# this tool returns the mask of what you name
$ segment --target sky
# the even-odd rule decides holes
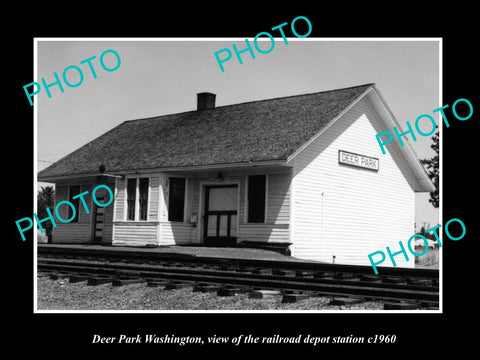
[[[39,82],[44,78],[47,84],[54,82],[54,71],[61,78],[65,68],[71,65],[81,67],[84,81],[77,87],[64,86],[63,94],[57,85],[50,87],[51,99],[44,90],[34,97],[37,125],[37,172],[123,122],[129,120],[195,110],[197,92],[215,92],[217,106],[316,92],[374,82],[404,130],[408,120],[414,127],[415,119],[422,114],[431,114],[438,121],[438,114],[432,114],[432,110],[440,107],[440,45],[436,39],[416,39],[374,41],[370,39],[355,39],[288,38],[288,45],[281,38],[276,38],[274,49],[266,55],[255,52],[255,60],[247,51],[241,55],[244,64],[239,64],[234,53],[231,59],[223,64],[225,71],[221,71],[213,53],[225,48],[232,50],[232,43],[240,50],[246,47],[244,38],[198,39],[160,39],[152,40],[130,38],[121,41],[84,39],[37,39],[37,66],[34,81]],[[428,202],[429,193],[416,193],[416,217],[417,229],[425,222],[433,226],[439,223],[438,209],[434,209]],[[116,51],[122,60],[119,69],[109,72],[104,70],[100,63],[100,54],[109,49]],[[410,142],[420,159],[431,158],[435,153],[430,149],[431,137],[417,136],[417,142]],[[117,62],[112,53],[106,53],[104,59],[106,67],[113,68]],[[75,70],[68,70],[67,79],[74,84],[80,80]],[[96,56],[91,62],[97,76],[95,80],[88,66],[80,61]],[[262,49],[270,48],[270,39],[259,43]]]

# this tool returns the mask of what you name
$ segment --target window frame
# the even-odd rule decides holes
[[[137,185],[138,181],[137,178],[128,178],[124,180],[126,181],[125,188],[125,202],[126,200],[125,209],[125,220],[128,221],[135,221],[136,217],[136,212],[138,208],[137,203]],[[133,219],[129,219],[129,184],[133,181],[135,181],[134,191],[133,196]]]
[[[252,174],[250,175],[246,175],[245,184],[245,219],[244,219],[246,224],[265,224],[267,223],[267,219],[268,211],[267,213],[268,205],[268,181],[269,179],[268,174]],[[250,202],[249,201],[249,178],[253,176],[264,176],[265,178],[265,183],[264,206],[264,218],[262,222],[250,222],[249,219]]]
[[[137,181],[138,191],[138,221],[148,221],[149,203],[150,181],[148,177],[139,177]],[[147,180],[146,193],[145,206],[143,209],[142,205],[142,201],[141,194],[141,190],[140,192],[142,180]],[[142,210],[145,210],[145,217],[146,218],[142,219],[141,214],[142,216]]]
[[[145,222],[149,221],[150,210],[151,190],[151,177],[138,175],[136,176],[127,176],[124,181],[125,181],[124,190],[124,221],[129,222]],[[146,206],[146,219],[140,219],[140,179],[148,179],[147,193]],[[128,184],[129,180],[135,180],[135,190],[134,205],[135,209],[134,214],[134,219],[128,219]]]

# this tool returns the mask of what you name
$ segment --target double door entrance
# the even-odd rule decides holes
[[[206,245],[215,246],[236,246],[238,221],[238,185],[207,185],[205,189],[204,229],[204,241]]]

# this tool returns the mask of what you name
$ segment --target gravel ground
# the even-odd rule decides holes
[[[296,303],[286,304],[281,303],[282,296],[266,299],[249,299],[247,293],[229,297],[220,297],[213,293],[192,292],[190,288],[166,291],[161,288],[148,287],[144,284],[135,284],[119,287],[115,287],[110,284],[106,284],[95,286],[87,286],[85,282],[70,284],[67,279],[52,280],[43,277],[38,279],[38,295],[37,302],[38,310],[347,310],[383,310],[383,304],[379,302],[367,302],[354,305],[342,306],[334,306],[328,305],[330,299],[323,297],[309,298]]]

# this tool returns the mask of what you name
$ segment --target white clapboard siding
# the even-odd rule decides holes
[[[120,223],[114,223],[114,229],[115,237],[112,245],[131,246],[158,245],[158,224],[155,222],[124,222]]]
[[[80,199],[79,202],[79,214],[78,222],[63,223],[58,220],[54,211],[53,213],[57,227],[52,229],[52,243],[85,243],[91,241],[92,234],[91,221],[92,199],[91,195],[92,187],[91,185],[81,185],[81,192],[89,191],[89,192],[84,198],[89,210],[90,214],[87,214]],[[57,185],[56,187],[55,206],[62,201],[68,201],[69,197],[69,185]],[[68,219],[68,212],[69,206],[66,204],[62,204],[58,209],[59,216],[63,219]]]
[[[160,185],[161,180],[160,176],[149,176],[149,193],[148,204],[147,221],[125,221],[126,217],[126,188],[126,181],[121,179],[117,179],[116,186],[115,219],[113,230],[114,235],[112,245],[133,246],[158,245],[159,241],[159,224],[158,219],[159,215]]]
[[[197,243],[197,228],[194,228],[191,224],[184,222],[185,223],[177,222],[164,222],[160,224],[160,245],[176,245]]]
[[[199,190],[199,184],[198,180],[189,178],[187,181],[187,188],[185,210],[184,224],[188,224],[191,228],[190,222],[190,218],[192,214],[198,212]]]
[[[335,263],[341,263],[369,265],[368,254],[378,250],[384,250],[387,245],[394,251],[400,250],[398,242],[407,240],[413,234],[415,203],[412,174],[399,148],[383,155],[375,138],[375,134],[384,130],[380,120],[364,98],[339,119],[319,137],[298,154],[294,159],[294,181],[293,190],[294,214],[292,255],[302,258],[332,262],[335,255]],[[380,159],[379,172],[338,164],[338,150],[343,150]],[[396,256],[398,266],[414,267],[414,261],[406,262],[403,256]],[[388,261],[381,265],[392,264]]]
[[[159,220],[162,221],[167,221],[168,217],[168,202],[169,196],[167,182],[168,176],[162,174],[159,178],[159,192],[160,197],[159,210]]]
[[[168,222],[168,189],[166,186],[166,176],[159,178],[159,183],[161,187],[163,204],[160,204],[161,213],[159,229],[159,245],[170,245],[196,243],[198,242],[197,227],[193,227],[190,222],[190,218],[193,212],[198,213],[198,190],[199,184],[198,180],[192,179],[187,179],[186,184],[186,199],[184,215],[184,222]]]
[[[289,224],[290,218],[290,180],[292,175],[290,171],[282,173],[269,173],[267,170],[267,197],[266,204],[267,210],[265,223],[246,223],[246,218],[245,197],[247,196],[246,191],[246,176],[242,177],[240,193],[241,200],[240,203],[240,221],[237,242],[247,241],[264,242],[290,242]]]
[[[64,201],[68,200],[69,190],[69,188],[66,184],[65,186],[61,186],[57,185],[55,191],[55,209],[57,205],[59,202]],[[58,212],[61,217],[65,218],[67,217],[68,207],[65,205],[58,208]]]
[[[243,224],[239,226],[239,234],[237,242],[247,241],[264,242],[289,242],[289,228],[288,224],[282,224],[278,225],[272,224]]]
[[[159,221],[157,244],[162,245],[189,244],[198,244],[203,242],[201,231],[203,227],[202,220],[203,209],[200,205],[201,191],[204,191],[204,184],[215,184],[216,173],[202,173],[187,179],[187,192],[184,222],[168,222],[168,190],[165,186],[166,173],[150,177],[150,189],[148,222]],[[268,174],[267,211],[267,220],[265,224],[248,224],[244,223],[245,215],[245,193],[246,177],[245,173],[225,174],[223,184],[230,183],[239,183],[239,216],[238,241],[289,242],[290,188],[291,170],[282,171]],[[123,222],[125,207],[125,181],[118,179],[117,183],[115,209],[114,244],[138,244],[140,240],[139,235],[144,233],[144,224],[140,222]],[[193,226],[190,220],[192,213],[197,213],[197,226]],[[131,240],[127,240],[127,235],[131,235]],[[119,228],[125,223],[125,228]]]
[[[238,231],[240,232],[240,226],[246,222],[246,195],[247,197],[246,191],[246,187],[247,177],[245,176],[241,176],[237,178],[240,183],[239,186],[239,200],[240,198],[239,204],[238,215],[239,227]]]
[[[159,212],[159,195],[160,179],[159,175],[154,177],[150,177],[149,182],[150,193],[149,191],[148,219],[150,221],[157,221]]]
[[[186,213],[187,219],[185,220],[189,221],[190,220],[190,216],[194,213],[198,213],[199,207],[198,209],[199,199],[199,181],[196,179],[188,179],[187,199],[186,208]]]
[[[267,224],[289,224],[290,210],[290,188],[291,172],[283,174],[268,174],[268,182],[267,189],[268,187],[267,200]]]
[[[53,229],[53,243],[84,243],[93,241],[93,217],[95,206],[92,196],[92,192],[95,187],[95,184],[81,184],[80,193],[87,191],[89,192],[83,197],[87,206],[89,213],[87,214],[82,201],[79,199],[79,217],[78,222],[63,223],[56,219],[57,227]],[[114,201],[104,208],[104,222],[102,243],[111,243],[113,235],[113,224],[112,226]],[[56,190],[56,204],[62,201],[68,200],[69,185],[57,185]],[[62,219],[67,219],[69,206],[65,204],[58,208],[58,213]],[[114,184],[107,184],[114,194]]]
[[[116,183],[115,196],[115,201],[114,205],[115,211],[115,217],[114,221],[120,221],[124,220],[125,212],[126,201],[125,198],[125,191],[126,181],[122,179],[117,179]]]

